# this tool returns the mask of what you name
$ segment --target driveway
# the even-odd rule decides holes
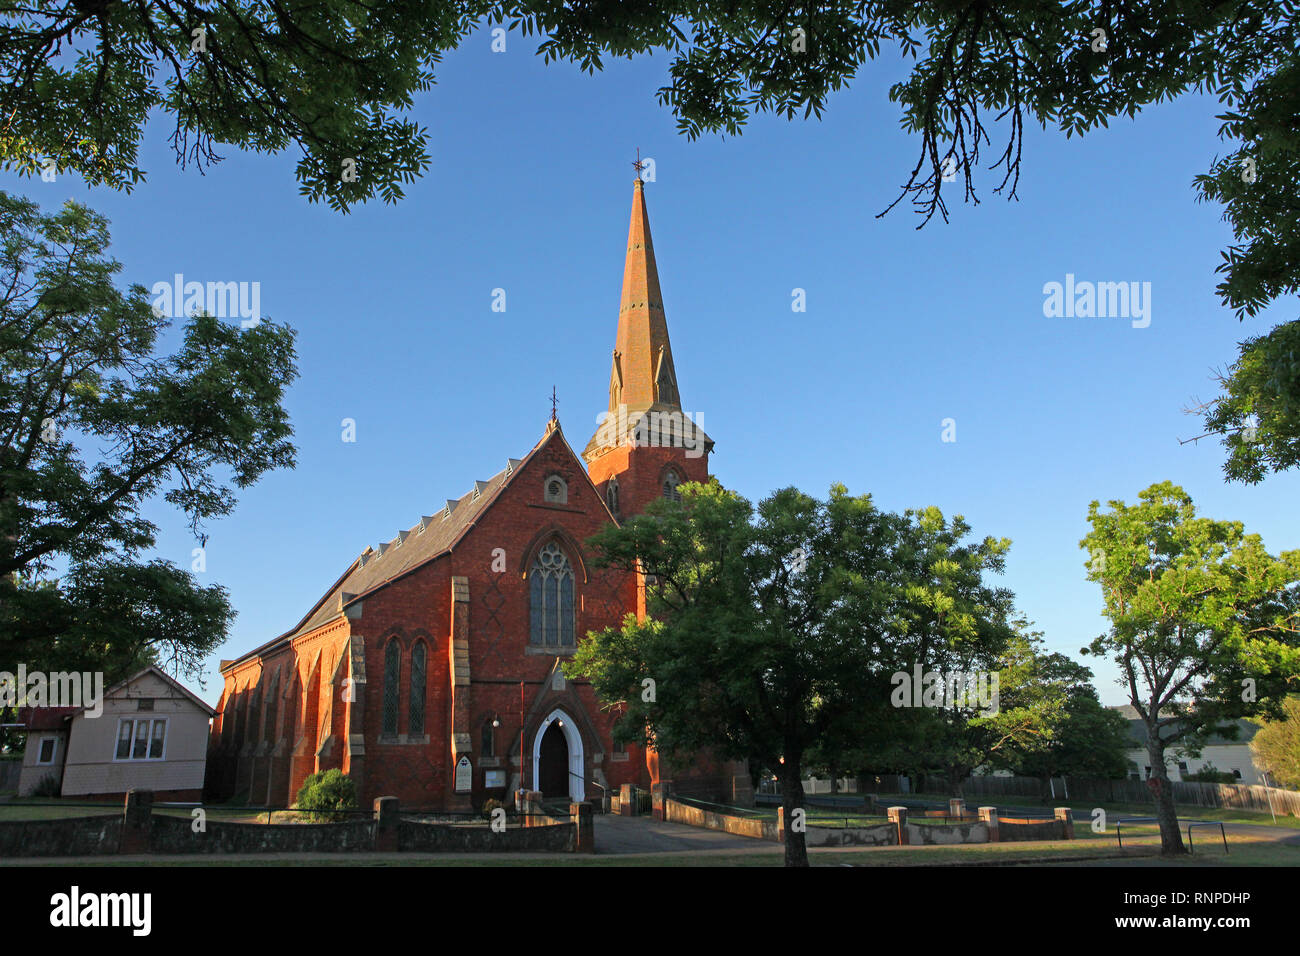
[[[731,853],[749,851],[772,853],[781,849],[780,844],[681,824],[658,821],[649,816],[626,817],[608,814],[594,814],[593,819],[596,851],[597,855],[721,851]]]

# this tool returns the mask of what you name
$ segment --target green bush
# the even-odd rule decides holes
[[[329,822],[341,822],[347,820],[347,814],[339,811],[356,810],[358,805],[355,782],[336,768],[308,776],[297,794],[295,808],[314,811],[305,815],[307,820],[314,823]]]
[[[1216,783],[1223,784],[1235,784],[1240,782],[1232,773],[1217,770],[1212,763],[1207,763],[1199,770],[1193,773],[1185,775],[1183,779],[1189,782]]]
[[[482,815],[491,822],[493,810],[504,807],[502,802],[494,798],[490,798],[483,803],[481,810]]]

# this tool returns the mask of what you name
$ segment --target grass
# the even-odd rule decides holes
[[[1158,840],[1153,838],[1118,851],[1113,843],[1062,841],[1027,844],[986,844],[959,846],[861,848],[854,850],[839,848],[810,848],[808,857],[813,866],[991,866],[1014,865],[1219,867],[1300,866],[1300,847],[1230,836],[1230,853],[1202,851],[1192,856],[1166,859],[1158,855]],[[77,861],[80,866],[366,866],[473,867],[494,866],[686,867],[783,866],[783,851],[774,845],[770,850],[628,855],[528,854],[346,854],[174,857],[96,858]],[[58,866],[63,862],[29,859],[7,861],[7,865]]]

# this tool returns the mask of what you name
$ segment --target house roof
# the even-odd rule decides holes
[[[175,689],[210,716],[215,716],[216,710],[176,680],[155,665],[149,665],[131,676],[106,689],[103,694],[106,699],[116,694],[116,692],[128,686],[147,674],[151,673]],[[73,708],[78,714],[90,708],[85,707]]]
[[[74,715],[80,712],[83,708],[74,706],[64,707],[23,707],[18,709],[18,723],[22,725],[29,731],[44,731],[65,729],[65,722]]]
[[[454,549],[521,470],[553,437],[564,441],[558,420],[552,420],[538,443],[521,459],[507,459],[507,467],[486,481],[476,481],[473,488],[457,499],[450,499],[407,531],[400,532],[394,539],[364,550],[294,627],[271,641],[235,659],[221,662],[222,672],[242,662],[265,653],[276,646],[342,617],[345,608]]]
[[[1143,749],[1147,748],[1147,736],[1145,723],[1132,705],[1119,705],[1111,707],[1128,720],[1128,736],[1133,747]],[[1206,738],[1205,746],[1243,744],[1251,740],[1259,729],[1258,725],[1243,719],[1227,722],[1238,726],[1238,736],[1234,739],[1215,733]]]

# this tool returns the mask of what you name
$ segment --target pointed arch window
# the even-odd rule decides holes
[[[612,514],[619,515],[619,488],[617,478],[611,478],[606,487],[607,504]]]
[[[669,470],[665,475],[663,480],[662,489],[663,497],[675,501],[681,501],[681,494],[678,488],[682,481],[680,475],[674,470]]]
[[[382,722],[382,733],[396,735],[398,726],[400,660],[400,646],[396,638],[390,639],[385,649]]]
[[[530,572],[530,642],[535,645],[562,647],[574,647],[574,574],[567,556],[554,541],[541,548]]]
[[[426,660],[426,647],[424,641],[418,640],[412,650],[409,701],[409,717],[408,734],[423,735],[425,728]]]
[[[279,711],[279,693],[280,671],[278,667],[270,683],[268,695],[263,739],[267,741],[275,741]]]
[[[497,718],[490,718],[483,721],[481,729],[481,757],[495,757],[495,732],[494,723]]]

